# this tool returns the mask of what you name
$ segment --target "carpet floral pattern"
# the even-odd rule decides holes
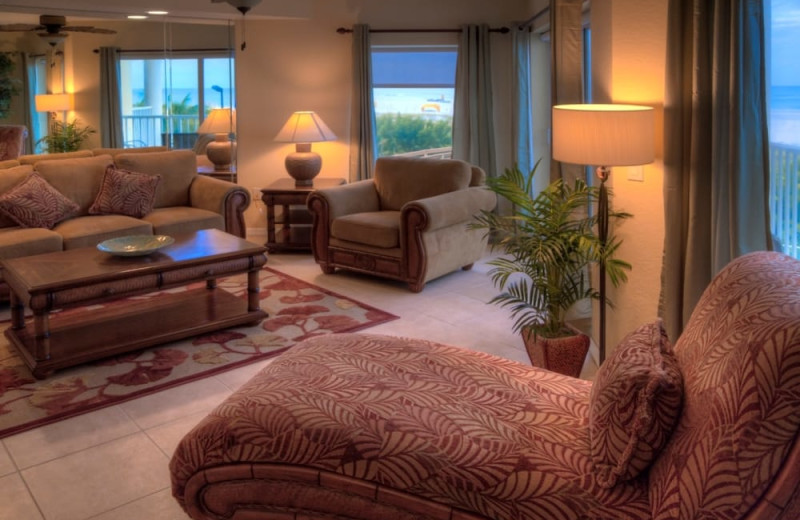
[[[0,437],[8,435],[211,375],[226,370],[277,355],[301,340],[324,334],[356,331],[395,319],[392,315],[266,267],[260,272],[261,306],[270,316],[255,326],[239,327],[202,335],[153,348],[121,355],[60,371],[43,380],[36,380],[4,337],[0,337]],[[219,280],[218,287],[246,299],[246,275],[240,275]],[[51,314],[51,324],[54,328],[81,313],[91,312],[99,306],[77,308]],[[8,304],[0,312],[0,326],[5,327],[9,324]],[[135,298],[159,298],[165,292],[156,292]],[[105,305],[125,305],[125,299]],[[170,290],[184,291],[197,285]]]

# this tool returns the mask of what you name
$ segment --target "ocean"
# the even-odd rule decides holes
[[[794,86],[771,86],[769,94],[769,134],[770,142],[797,147],[800,147],[800,85]]]

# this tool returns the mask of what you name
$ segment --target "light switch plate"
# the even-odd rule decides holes
[[[644,182],[644,170],[643,166],[634,166],[632,167],[628,167],[627,177],[629,181]]]

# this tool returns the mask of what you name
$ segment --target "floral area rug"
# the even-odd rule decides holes
[[[356,331],[395,319],[392,315],[266,267],[260,272],[261,308],[270,315],[259,324],[223,330],[58,371],[44,380],[36,380],[4,336],[0,334],[0,437],[16,433],[211,375],[226,370],[277,355],[301,340],[324,334]],[[246,274],[218,280],[218,287],[246,299]],[[80,313],[91,312],[99,306],[77,308],[51,314],[51,326],[55,328],[61,320],[73,319]],[[183,291],[205,284],[201,283],[175,289],[134,297],[138,299],[159,298],[167,292]],[[0,310],[0,328],[4,329],[10,324],[10,313],[6,304]],[[125,299],[103,305],[125,305]]]

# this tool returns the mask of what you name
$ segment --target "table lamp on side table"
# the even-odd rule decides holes
[[[568,163],[586,165],[599,165],[596,171],[600,181],[598,208],[598,236],[603,247],[607,244],[609,215],[608,194],[605,184],[610,172],[610,166],[630,166],[647,164],[654,160],[654,123],[653,108],[644,106],[615,104],[576,104],[554,106],[552,114],[553,159]],[[599,275],[600,314],[599,319],[599,364],[605,360],[606,290],[606,265],[601,261]]]
[[[299,111],[292,114],[283,127],[275,137],[275,141],[295,143],[295,152],[289,154],[285,160],[285,167],[290,176],[294,178],[296,187],[313,186],[313,180],[321,169],[322,160],[319,154],[311,151],[311,143],[335,140],[336,136],[314,111]]]
[[[214,165],[215,171],[228,171],[231,169],[233,154],[233,144],[229,137],[230,134],[235,132],[236,124],[236,116],[235,109],[227,108],[220,108],[216,109],[212,109],[208,115],[197,130],[199,134],[215,134],[215,140],[209,143],[206,148],[206,154],[208,158]]]

